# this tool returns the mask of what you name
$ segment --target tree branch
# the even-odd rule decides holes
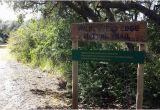
[[[131,9],[135,9],[141,12],[145,15],[150,19],[152,20],[159,25],[160,25],[160,15],[159,15],[154,11],[147,8],[135,2],[127,2],[125,5],[123,2],[117,1],[112,2],[108,1],[102,1],[103,6],[109,8],[117,8],[122,11]]]
[[[79,2],[77,7],[73,2],[69,1],[64,1],[64,4],[71,8],[76,12],[82,16],[82,17],[86,19],[87,18],[88,18],[94,21],[95,22],[99,21],[98,15],[95,14],[92,9],[91,10],[88,6],[84,5],[81,5],[83,4]]]
[[[105,2],[101,2],[101,6],[105,9],[106,13],[106,16],[109,17],[109,21],[112,21],[110,22],[115,21],[116,21],[114,15],[111,11],[110,8],[106,7],[104,3]]]

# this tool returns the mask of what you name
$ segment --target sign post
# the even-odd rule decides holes
[[[72,109],[78,109],[78,61],[74,61],[76,60],[72,61]],[[73,50],[77,50],[78,48],[78,39],[74,39],[73,41],[72,39],[72,48]],[[73,25],[71,28],[71,32],[72,38],[75,37],[76,37],[75,30],[74,31],[75,27]]]
[[[137,88],[136,103],[136,109],[142,109],[143,101],[143,90],[144,86],[143,88],[144,82],[144,64],[138,64],[137,71]],[[145,51],[145,45],[144,44],[140,44],[139,47],[139,51]]]
[[[78,109],[78,61],[72,61],[72,109]],[[72,49],[78,49],[78,41],[73,41],[72,44]]]
[[[146,26],[147,28],[146,22],[141,21],[143,22],[112,22],[108,23],[104,22],[104,23],[100,22],[94,23],[76,23],[72,24],[71,28],[72,40],[72,109],[78,109],[78,61],[83,60],[87,61],[85,60],[93,61],[91,60],[98,61],[117,62],[138,63],[137,74],[137,86],[136,105],[136,109],[142,109],[143,99],[143,86],[144,62],[144,53],[140,51],[145,51],[145,47],[144,45],[145,41],[145,37],[147,29]],[[121,51],[99,50],[86,51],[82,50],[78,50],[78,41],[99,41],[103,42],[108,41],[119,41],[133,43],[140,43],[139,50],[139,52],[135,51]]]

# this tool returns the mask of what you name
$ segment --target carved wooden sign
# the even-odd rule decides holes
[[[72,33],[72,41],[77,41],[75,40],[82,41],[115,41],[132,42],[136,42],[143,43],[145,42],[145,38],[147,30],[147,27],[146,22],[140,21],[142,22],[108,22],[110,23],[105,22],[89,23],[73,23],[71,27]]]

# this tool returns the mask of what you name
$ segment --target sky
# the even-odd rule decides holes
[[[4,3],[2,4],[0,4],[0,18],[2,21],[6,21],[11,20],[9,21],[17,20],[17,16],[21,13],[23,12],[15,13],[17,12],[13,12],[15,11],[11,8],[13,7],[9,7],[8,4]],[[34,14],[30,12],[32,11],[30,10],[31,11],[24,12],[22,13],[27,13],[26,18],[25,16],[25,21],[30,19],[34,17],[39,17],[40,15],[40,13],[36,15],[35,16],[35,12]]]
[[[9,8],[10,7],[6,4],[2,4],[1,6],[0,4],[0,19],[4,21],[11,20],[16,20],[17,16],[14,12],[13,9]]]

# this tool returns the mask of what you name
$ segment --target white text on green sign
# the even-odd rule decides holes
[[[99,61],[114,62],[135,63],[144,63],[144,52],[140,51],[120,51],[104,50],[72,50],[72,60],[78,61],[82,60],[83,61]]]

